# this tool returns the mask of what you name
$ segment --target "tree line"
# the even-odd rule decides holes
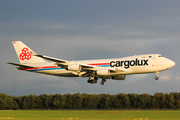
[[[63,94],[50,94],[52,95],[43,94],[39,95],[39,96],[31,94],[27,96],[28,95],[20,96],[10,96],[5,93],[1,93],[0,96],[0,109],[3,110],[7,110],[11,109],[16,110],[20,109],[25,110],[48,110],[75,109],[82,109],[86,110],[93,109],[180,109],[180,93],[174,92],[176,93],[170,92],[172,93],[155,93],[154,95],[144,94],[127,94],[121,93],[113,95],[107,94],[89,94],[85,93],[67,94],[61,95]]]

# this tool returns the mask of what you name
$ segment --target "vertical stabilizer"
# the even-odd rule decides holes
[[[28,63],[26,64],[31,63],[35,63],[46,62],[41,58],[33,55],[31,54],[35,54],[35,52],[33,51],[23,43],[20,41],[13,41],[12,43],[14,47],[17,54],[18,58],[21,64],[22,63]]]

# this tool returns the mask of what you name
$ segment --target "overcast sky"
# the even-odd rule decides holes
[[[180,0],[152,0],[148,1],[142,0],[76,0],[28,0],[0,0],[0,56],[0,93],[6,93],[9,95],[24,95],[35,94],[39,95],[44,93],[47,94],[54,94],[58,93],[62,94],[71,93],[85,93],[96,94],[107,93],[111,94],[124,93],[136,93],[140,94],[144,93],[153,94],[157,92],[167,93],[172,92],[180,92],[180,70],[179,63],[180,57],[179,53],[180,49],[179,44],[180,46]],[[12,66],[5,63],[7,61],[19,63],[18,58],[12,45],[11,41],[21,41],[37,53],[62,59],[69,60],[103,59],[108,58],[118,58],[133,55],[159,53],[177,63],[173,68],[160,73],[158,81],[154,80],[155,73],[139,75],[128,75],[124,81],[113,80],[109,79],[104,86],[100,85],[100,79],[97,84],[87,84],[87,78],[78,78],[58,77],[22,71],[17,70],[15,66]]]

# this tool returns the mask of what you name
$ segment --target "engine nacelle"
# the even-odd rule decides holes
[[[100,69],[96,71],[96,74],[102,76],[106,76],[110,74],[110,71],[107,69]]]
[[[126,75],[119,75],[115,76],[112,76],[112,79],[115,80],[125,80]]]
[[[71,64],[67,66],[66,67],[65,69],[67,70],[74,71],[81,71],[81,66],[78,64]]]

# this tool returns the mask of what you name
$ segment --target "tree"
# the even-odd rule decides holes
[[[164,93],[155,93],[152,99],[152,103],[150,104],[152,104],[152,108],[165,108],[166,104],[165,106],[166,102],[165,104],[166,101]]]
[[[53,104],[55,109],[61,109],[65,106],[67,98],[63,95],[57,94],[53,96]]]
[[[3,110],[7,110],[14,109],[14,110],[18,109],[18,105],[17,105],[16,101],[13,100],[12,97],[5,94],[0,94],[0,109]]]
[[[43,106],[40,108],[45,109],[52,109],[53,107],[52,100],[53,102],[53,95],[52,94],[50,95],[43,94],[39,96],[40,100],[38,101],[42,103],[40,104],[39,102],[40,106]]]
[[[27,100],[27,96],[23,96],[21,102],[22,100],[21,105],[22,107],[20,108],[25,109],[27,110],[28,109]]]
[[[65,94],[66,99],[67,97],[66,104],[64,107],[67,109],[72,109],[73,107],[73,100],[72,95],[68,93],[69,94]]]
[[[87,108],[90,109],[97,109],[98,107],[97,106],[100,99],[99,95],[93,94],[95,95],[89,95],[87,103]]]
[[[180,93],[175,92],[174,94],[175,100],[175,105],[178,110],[180,107]]]
[[[31,94],[27,97],[27,101],[28,107],[29,109],[33,109],[37,108],[36,101],[37,98],[35,98],[36,95]]]
[[[150,108],[151,104],[151,96],[148,94],[144,94],[140,95],[138,100],[139,104],[138,103],[139,108]]]
[[[174,108],[172,109],[177,108],[175,106],[174,93],[169,93],[171,94],[167,95],[167,99],[166,102],[167,100],[166,104],[167,102],[167,107],[170,108]]]
[[[118,108],[129,108],[130,106],[130,100],[127,94],[125,94],[121,93],[117,95],[117,100],[118,98],[119,102]]]
[[[138,108],[138,101],[139,95],[137,94],[131,93],[133,94],[128,94],[128,96],[130,100],[130,108]]]
[[[88,108],[88,104],[89,98],[90,95],[86,93],[84,93],[82,94],[83,98],[83,109],[89,109],[91,108]]]
[[[83,108],[82,104],[83,106],[83,96],[79,93],[77,93],[73,95],[73,108],[76,109],[82,109]]]
[[[4,110],[5,107],[6,109],[4,102],[4,101],[1,97],[0,100],[0,109],[3,110]]]
[[[101,94],[100,93],[99,98],[100,96],[99,101],[97,105],[97,108],[100,109],[110,109],[111,107],[111,103],[109,94]]]

